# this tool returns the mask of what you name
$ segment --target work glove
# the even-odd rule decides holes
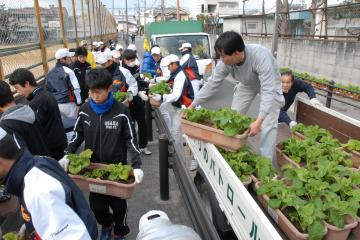
[[[133,95],[132,92],[128,91],[130,92],[127,92],[126,98],[127,98],[130,103],[133,99]]]
[[[150,82],[150,79],[147,77],[145,77],[143,81],[148,82]]]
[[[139,91],[138,96],[144,101],[148,101],[148,96],[147,96],[145,91]]]
[[[161,100],[161,95],[159,94],[156,94],[152,95],[152,97],[155,101],[160,102]]]
[[[58,162],[63,169],[67,172],[69,163],[69,160],[67,155],[65,155],[65,156],[58,161]]]
[[[156,79],[154,78],[152,79],[151,80],[150,78],[149,83],[154,84],[156,83]]]
[[[136,184],[137,183],[141,183],[143,179],[144,174],[142,170],[140,169],[134,169],[133,171],[135,179]]]
[[[168,79],[168,78],[160,76],[161,77],[156,77],[156,82],[158,82],[167,81]]]
[[[19,230],[17,234],[19,238],[20,239],[24,239],[26,234],[26,227],[25,223],[23,224],[22,225]]]
[[[289,124],[290,129],[292,129],[296,124],[297,126],[297,122],[295,121],[291,121]]]
[[[316,98],[312,98],[310,101],[311,105],[315,107],[322,107],[323,106],[321,102]]]

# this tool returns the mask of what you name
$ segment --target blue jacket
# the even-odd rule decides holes
[[[153,57],[152,57],[151,53],[147,51],[144,54],[143,64],[141,70],[143,72],[149,73],[153,76],[157,75],[156,74],[157,64]]]
[[[22,215],[25,221],[27,231],[34,236],[38,236],[42,239],[97,239],[98,233],[96,219],[84,197],[82,192],[61,167],[56,160],[50,158],[31,155],[27,150],[22,150],[21,154],[14,164],[5,178],[7,192],[18,197],[22,208]]]
[[[306,92],[309,98],[311,99],[316,97],[314,89],[311,84],[309,84],[301,80],[295,79],[291,88],[290,89],[287,93],[283,93],[283,95],[285,99],[285,106],[281,108],[279,117],[278,122],[284,122],[289,125],[291,121],[292,121],[290,117],[288,116],[287,111],[293,103],[295,99],[297,94],[300,92]]]
[[[55,67],[48,73],[45,79],[45,84],[46,90],[52,93],[56,99],[57,103],[65,103],[74,102],[78,105],[82,103],[81,97],[80,92],[81,94],[80,86],[78,80],[75,75],[75,74],[71,69],[64,65],[60,63],[56,63]]]

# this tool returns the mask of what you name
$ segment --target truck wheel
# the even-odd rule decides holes
[[[221,210],[219,206],[219,204],[213,191],[210,185],[207,181],[205,176],[202,174],[204,174],[200,168],[197,172],[196,176],[194,178],[194,182],[201,197],[206,211],[212,222],[216,228],[220,236],[224,235],[227,232],[232,231],[232,229],[225,215]]]

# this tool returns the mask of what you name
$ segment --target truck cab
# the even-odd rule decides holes
[[[195,58],[198,65],[200,75],[205,79],[211,76],[213,64],[212,55],[213,57],[209,34],[203,32],[203,28],[202,23],[195,21],[173,21],[169,22],[156,22],[148,24],[146,35],[147,41],[151,46],[156,44],[160,46],[163,57],[172,54],[178,55],[181,59],[181,53],[179,49],[183,43],[187,42],[192,45],[192,53]]]

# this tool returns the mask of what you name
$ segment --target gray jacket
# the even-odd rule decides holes
[[[246,91],[257,92],[261,94],[260,108],[258,117],[264,119],[269,112],[274,102],[278,103],[280,107],[284,105],[284,100],[281,87],[281,78],[277,62],[268,49],[260,45],[254,44],[247,44],[245,48],[245,60],[243,64],[239,65],[226,65],[221,61],[217,64],[210,81],[202,88],[194,100],[193,105],[198,105],[204,102],[213,95],[226,77],[230,74],[235,79],[236,89]]]

